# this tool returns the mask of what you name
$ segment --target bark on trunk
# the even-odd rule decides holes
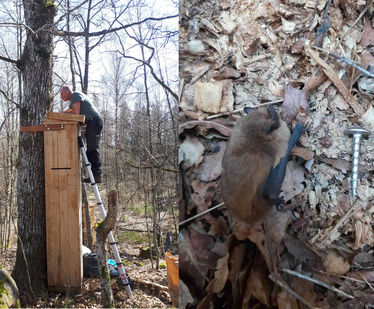
[[[97,251],[101,291],[103,306],[105,308],[115,308],[114,300],[110,284],[110,276],[107,265],[107,260],[105,248],[105,245],[108,233],[113,229],[116,223],[117,215],[117,191],[114,190],[108,193],[108,212],[106,216],[105,220],[100,223],[97,228]]]
[[[18,241],[16,262],[13,274],[21,295],[31,295],[33,291],[37,293],[44,291],[47,285],[46,246],[45,195],[44,160],[43,132],[21,133],[19,141],[19,156],[17,185],[18,197],[18,231],[19,237]],[[52,85],[54,37],[51,26],[47,26],[44,30],[34,34],[28,29],[23,53],[18,65],[23,77],[23,96],[21,104],[20,121],[20,126],[32,126],[41,124],[53,101]],[[23,0],[25,22],[27,26],[35,31],[47,24],[53,24],[54,18],[57,12],[57,8],[51,1],[41,0]]]

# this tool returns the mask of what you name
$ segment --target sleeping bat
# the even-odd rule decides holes
[[[292,149],[298,141],[305,128],[298,123],[291,137],[289,129],[273,107],[265,108],[249,109],[249,114],[237,120],[222,160],[221,193],[229,212],[234,216],[236,220],[251,224],[262,219],[273,204],[280,208],[282,201],[279,197],[287,163]]]

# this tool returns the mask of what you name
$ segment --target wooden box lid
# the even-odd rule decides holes
[[[83,115],[72,114],[64,113],[60,113],[48,112],[47,115],[47,119],[64,121],[71,122],[77,122],[81,124],[84,124],[85,122],[85,116]]]

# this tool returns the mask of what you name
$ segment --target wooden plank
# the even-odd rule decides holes
[[[60,276],[58,263],[60,251],[59,253],[59,229],[57,224],[55,223],[59,221],[58,187],[58,173],[52,171],[51,167],[57,165],[57,131],[44,132],[45,165],[46,199],[46,215],[47,249],[47,277],[49,285],[55,285],[60,284]]]
[[[64,125],[62,124],[44,124],[46,125],[38,126],[26,126],[20,127],[20,132],[32,132],[49,131],[62,130],[64,129]]]
[[[62,286],[71,287],[70,276],[70,267],[71,263],[69,255],[70,247],[69,240],[67,236],[69,229],[69,214],[68,193],[67,189],[68,185],[68,181],[67,174],[68,170],[64,169],[62,170],[57,170],[59,182],[59,195],[60,213],[59,228],[61,240],[60,246],[60,254],[61,262],[60,266],[61,278],[61,282]],[[67,162],[67,152],[69,151],[67,143],[67,134],[68,130],[64,130],[62,131],[58,131],[58,168],[63,168],[68,167]]]
[[[57,124],[65,124],[63,125],[70,124],[74,123],[76,122],[66,121],[50,119],[44,119],[42,125]],[[84,124],[80,123],[79,124],[80,126],[84,126]]]
[[[64,113],[60,113],[48,112],[47,117],[47,119],[60,120],[65,121],[76,122],[84,124],[85,120],[85,116],[83,115],[72,114]]]
[[[54,293],[77,294],[81,294],[81,288],[68,287],[60,286],[49,286],[48,289],[49,292]]]
[[[80,159],[78,143],[79,124],[72,124],[67,126],[67,161],[71,169],[67,171],[68,177],[68,188],[67,186],[69,202],[69,235],[68,233],[70,247],[69,256],[71,263],[69,272],[71,281],[71,287],[80,288],[83,276],[82,238],[82,223],[81,218],[82,214],[81,207],[81,194],[80,171]]]

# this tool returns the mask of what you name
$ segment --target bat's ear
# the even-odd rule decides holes
[[[254,108],[248,107],[244,107],[244,111],[246,114],[250,114],[253,110],[254,112]]]

